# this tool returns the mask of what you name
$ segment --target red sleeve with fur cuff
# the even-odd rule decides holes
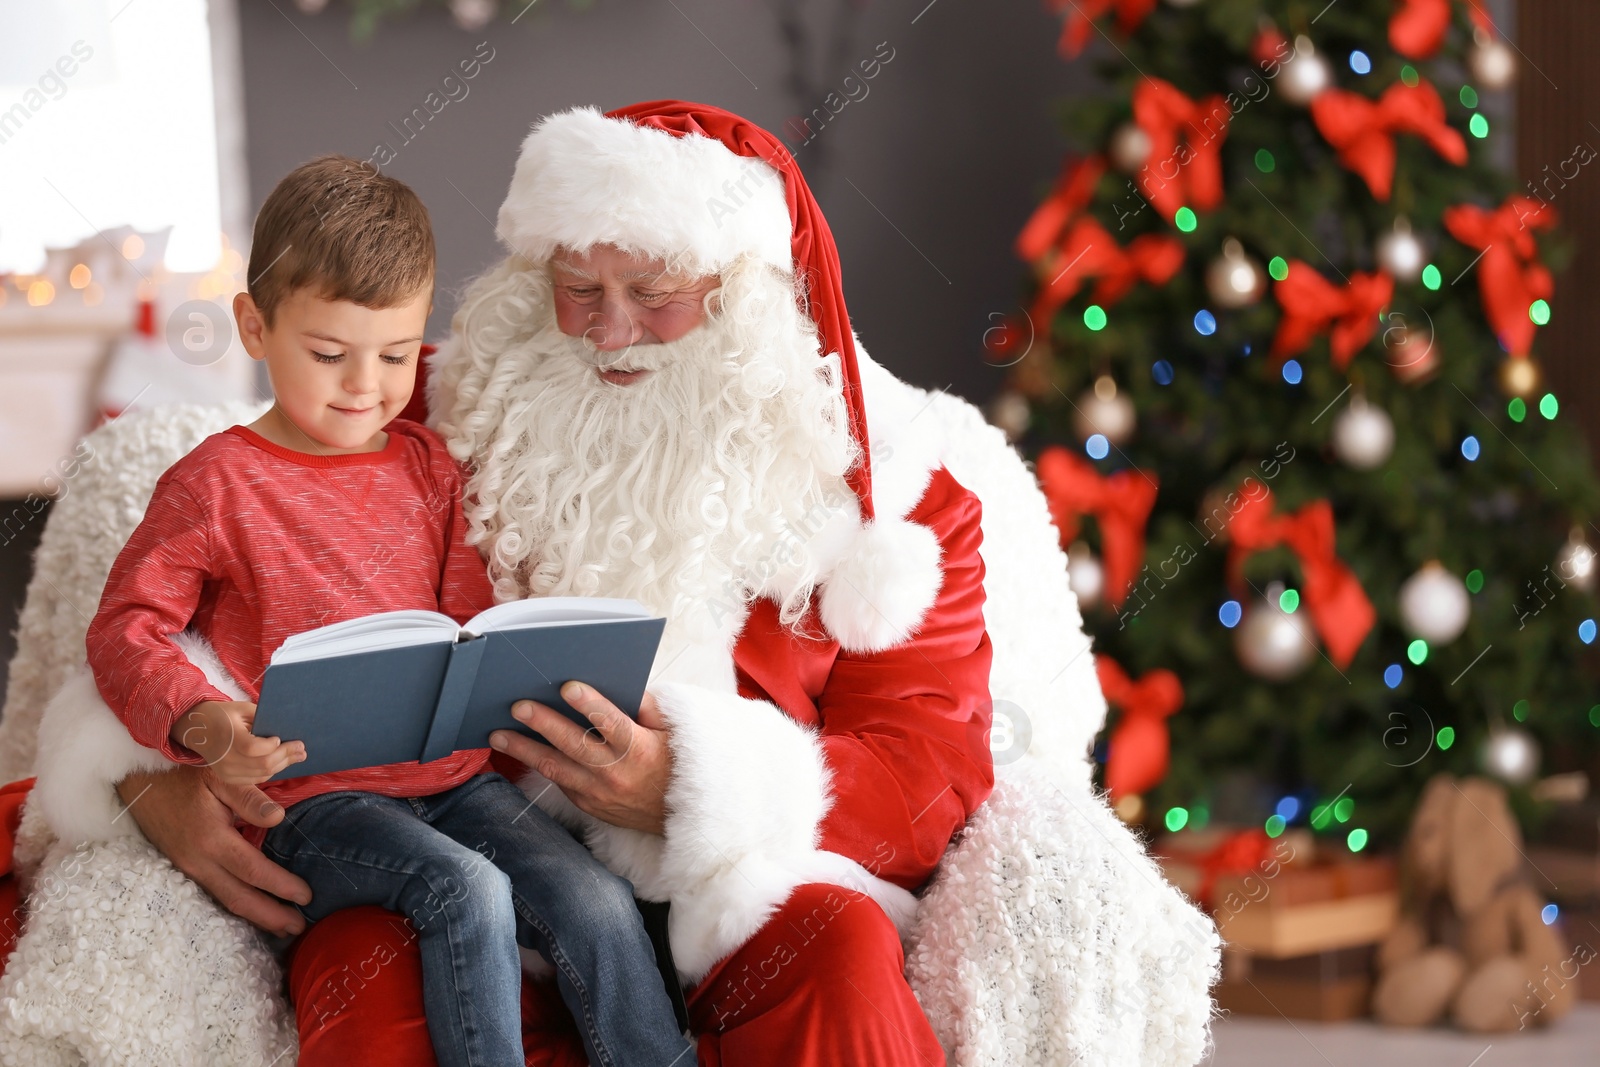
[[[943,582],[935,602],[911,640],[876,654],[839,653],[816,702],[834,801],[822,824],[820,848],[850,857],[881,878],[912,890],[932,874],[953,835],[990,793],[994,780],[990,742],[991,704],[988,685],[993,651],[985,628],[980,500],[940,467],[908,520],[931,529],[942,547]]]

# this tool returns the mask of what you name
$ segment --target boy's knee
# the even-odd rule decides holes
[[[515,920],[511,900],[511,882],[506,873],[479,857],[464,860],[459,854],[444,853],[426,858],[417,866],[407,908],[410,917],[420,929],[438,917],[471,913],[477,922],[497,924],[512,930]]]

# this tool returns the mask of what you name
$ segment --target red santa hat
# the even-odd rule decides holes
[[[860,461],[847,477],[867,522],[873,518],[868,434],[855,346],[844,300],[838,254],[831,231],[791,152],[772,133],[715,106],[661,99],[603,113],[590,106],[545,116],[524,141],[508,194],[499,211],[497,234],[510,249],[534,261],[546,260],[559,246],[581,252],[604,242],[644,256],[678,260],[699,273],[716,273],[746,253],[799,278],[824,351],[839,353],[852,434],[860,449]]]

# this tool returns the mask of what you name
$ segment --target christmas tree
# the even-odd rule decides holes
[[[1524,813],[1536,811],[1527,787],[1544,775],[1585,766],[1600,735],[1600,699],[1581,662],[1595,634],[1594,557],[1600,490],[1579,432],[1540,381],[1535,343],[1563,252],[1550,185],[1519,185],[1492,161],[1497,130],[1481,106],[1512,83],[1517,60],[1479,4],[1450,0],[1046,0],[1064,16],[1061,50],[1069,58],[1102,39],[1108,95],[1069,105],[1065,133],[1078,147],[1016,242],[1031,270],[1024,314],[986,337],[986,358],[1012,370],[992,414],[1033,457],[1059,526],[1113,712],[1100,747],[1104,780],[1125,817],[1174,830],[1216,819],[1264,821],[1269,835],[1303,824],[1353,850],[1398,837],[1424,780],[1438,772],[1495,774],[1513,784]]]

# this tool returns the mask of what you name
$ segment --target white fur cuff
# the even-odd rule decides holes
[[[125,816],[114,785],[130,773],[160,771],[180,766],[158,751],[139,744],[102,699],[88,666],[75,670],[42,711],[33,773],[38,777],[28,804],[37,803],[54,836],[69,845],[141,835],[134,818]],[[202,638],[186,633],[173,636],[174,643],[205,673],[210,683],[236,701],[246,699]]]
[[[831,805],[830,776],[818,738],[773,705],[686,684],[667,684],[656,688],[656,699],[670,727],[674,762],[667,798],[667,823],[658,885],[645,887],[655,899],[671,899],[670,934],[676,965],[687,982],[698,982],[713,965],[749,940],[799,885],[816,882],[835,884],[873,897],[902,930],[907,929],[916,909],[916,899],[907,891],[872,874],[854,860],[817,849],[821,821]]]

